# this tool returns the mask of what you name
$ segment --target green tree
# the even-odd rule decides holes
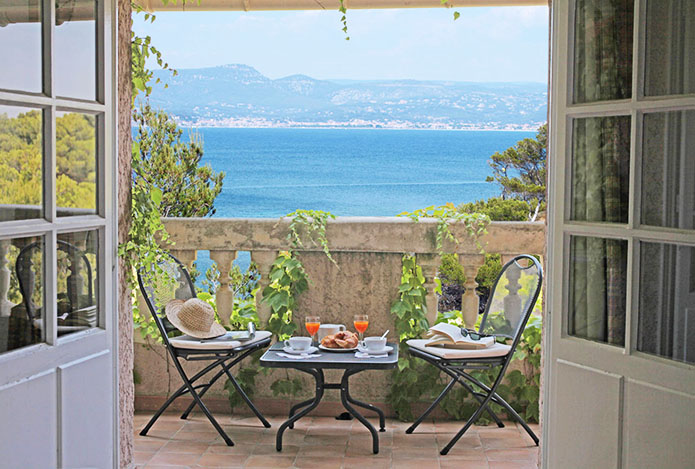
[[[534,221],[540,210],[544,209],[546,198],[546,171],[547,149],[547,123],[539,128],[535,139],[528,138],[521,141],[501,153],[497,152],[491,158],[489,163],[493,170],[493,175],[487,178],[487,182],[496,182],[502,187],[502,199],[517,199],[528,203],[531,210],[530,220]]]
[[[529,219],[530,213],[530,205],[525,201],[517,199],[504,199],[501,197],[492,197],[486,200],[480,200],[475,202],[463,203],[458,206],[457,211],[465,213],[482,213],[490,217],[491,221],[525,221]]]
[[[210,166],[200,164],[203,153],[202,145],[199,137],[194,134],[189,143],[182,140],[183,132],[169,115],[162,111],[155,111],[147,104],[141,104],[133,113],[133,120],[137,127],[134,152],[138,154],[133,166],[135,178],[140,178],[150,187],[158,188],[162,193],[162,199],[158,209],[162,217],[201,217],[215,214],[214,201],[221,191],[224,177],[224,172],[215,173]]]

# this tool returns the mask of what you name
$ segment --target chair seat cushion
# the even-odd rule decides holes
[[[186,335],[184,335],[169,339],[172,346],[182,349],[208,350],[221,349],[231,349],[246,345],[255,343],[267,339],[273,334],[268,331],[256,331],[254,339],[248,340],[235,340],[225,339],[226,335],[213,339],[204,339],[204,340]]]
[[[437,356],[446,359],[473,359],[482,358],[501,357],[507,355],[511,349],[510,345],[495,343],[491,346],[486,348],[473,350],[466,350],[449,348],[435,347],[426,347],[425,345],[430,339],[411,339],[406,342],[408,346],[421,350],[429,354]]]

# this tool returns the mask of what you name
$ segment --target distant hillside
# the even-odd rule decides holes
[[[234,127],[354,127],[534,130],[547,119],[547,88],[545,84],[531,83],[484,83],[404,80],[364,81],[341,80],[337,81],[319,80],[303,75],[295,75],[273,80],[246,65],[235,64],[201,69],[179,69],[176,78],[165,72],[156,72],[157,77],[168,83],[168,88],[156,87],[151,98],[152,104],[171,113],[184,125]]]

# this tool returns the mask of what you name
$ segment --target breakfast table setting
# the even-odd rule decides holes
[[[381,336],[363,337],[368,325],[368,315],[356,315],[353,322],[357,333],[347,330],[346,326],[341,324],[321,324],[318,316],[306,316],[305,325],[309,336],[294,336],[282,342],[275,343],[263,355],[260,360],[260,365],[271,368],[291,368],[311,375],[315,382],[315,396],[291,407],[287,420],[279,427],[276,437],[276,450],[281,451],[284,432],[318,406],[326,389],[340,390],[341,402],[348,413],[362,423],[371,434],[374,455],[379,452],[379,439],[377,430],[356,408],[362,408],[376,413],[379,417],[380,431],[385,432],[385,417],[383,411],[376,406],[357,400],[349,392],[349,378],[365,370],[388,370],[396,367],[398,360],[398,343],[388,343],[386,337],[389,331],[385,331]],[[326,383],[324,373],[324,369],[337,369],[344,370],[340,383]]]

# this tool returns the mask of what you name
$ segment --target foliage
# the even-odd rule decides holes
[[[450,225],[459,223],[463,224],[467,231],[467,234],[478,243],[478,247],[482,249],[478,242],[478,237],[486,232],[486,228],[490,221],[487,215],[475,213],[464,213],[457,211],[453,203],[448,203],[441,206],[431,206],[411,212],[402,212],[397,216],[406,216],[417,222],[422,218],[435,218],[437,221],[437,229],[435,241],[436,249],[440,255],[444,254],[443,247],[444,241],[450,241],[457,245],[461,242],[450,230]]]
[[[255,379],[259,372],[258,367],[244,367],[239,369],[236,375],[236,379],[240,387],[251,400],[255,394]],[[244,404],[245,402],[237,391],[231,381],[227,380],[225,383],[224,388],[228,393],[229,404],[232,409]]]
[[[501,153],[497,152],[491,158],[489,163],[493,171],[493,175],[487,178],[487,182],[496,182],[502,187],[502,199],[510,197],[525,201],[535,208],[531,220],[533,221],[545,204],[546,196],[546,170],[547,148],[547,123],[539,128],[535,139],[526,138]]]
[[[340,5],[338,10],[342,15],[340,20],[342,24],[342,30],[345,34],[346,35],[345,40],[349,42],[350,38],[348,34],[347,17],[347,11],[344,2],[344,0],[340,0]]]
[[[481,213],[486,215],[493,221],[528,221],[532,215],[534,209],[527,201],[516,199],[505,199],[501,197],[492,197],[486,200],[480,200],[475,202],[463,203],[457,206],[457,210],[463,213]]]
[[[215,174],[210,166],[200,164],[203,154],[202,146],[199,139],[194,135],[189,144],[181,139],[183,132],[168,114],[162,111],[155,111],[147,104],[141,104],[133,113],[133,120],[137,128],[135,138],[138,143],[138,158],[133,160],[133,168],[149,187],[159,189],[162,194],[162,200],[159,206],[160,214],[165,217],[201,217],[215,214],[214,201],[221,191],[224,175],[223,171]]]
[[[244,299],[235,296],[233,300],[233,306],[230,315],[228,328],[231,330],[245,330],[251,321],[258,326],[259,322],[255,305],[255,297],[258,289],[256,289],[252,297]],[[197,298],[206,302],[212,306],[215,312],[216,320],[221,322],[216,303],[216,297],[208,292],[200,290],[197,294]]]
[[[291,252],[282,251],[273,263],[269,276],[270,283],[263,291],[263,301],[270,305],[271,313],[267,327],[280,341],[288,338],[297,330],[297,326],[293,321],[293,312],[296,306],[296,297],[308,289],[308,279],[305,271],[301,263]]]
[[[336,219],[332,213],[318,210],[296,210],[296,211],[286,215],[286,217],[291,218],[287,239],[293,249],[299,248],[303,248],[305,242],[310,242],[315,246],[320,246],[327,257],[335,264],[335,262],[329,250],[328,243],[326,236],[326,226],[329,219]],[[302,239],[302,235],[307,238],[303,243]]]
[[[145,96],[149,96],[152,91],[152,87],[150,83],[154,76],[153,72],[147,68],[147,60],[153,57],[158,66],[164,70],[169,70],[173,76],[177,76],[177,71],[170,68],[168,64],[163,60],[161,52],[157,48],[152,45],[152,40],[150,36],[141,37],[137,36],[131,30],[131,67],[132,97],[133,103],[139,93],[144,93]],[[131,1],[131,8],[137,14],[143,13],[144,9],[137,3]],[[144,12],[144,20],[152,22],[157,18],[153,14]],[[160,79],[156,78],[154,83],[159,83]],[[168,87],[165,83],[164,88]]]

